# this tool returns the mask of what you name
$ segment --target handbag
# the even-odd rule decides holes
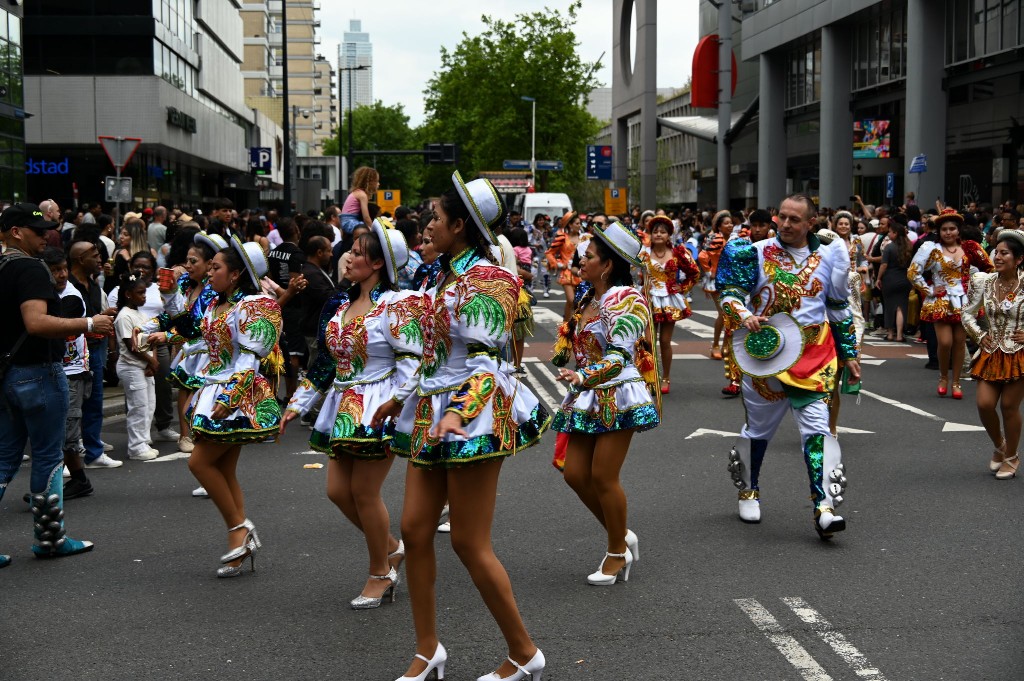
[[[11,365],[13,357],[18,351],[27,338],[28,334],[26,329],[17,340],[11,350],[0,357],[0,382],[3,381]],[[0,272],[10,262],[15,259],[27,256],[16,250],[12,250],[0,258]]]

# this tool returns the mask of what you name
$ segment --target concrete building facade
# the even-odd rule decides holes
[[[96,137],[104,135],[142,138],[139,149],[124,174],[132,176],[135,205],[173,204],[188,207],[205,207],[223,195],[244,206],[258,204],[258,187],[249,170],[249,148],[255,146],[272,146],[280,131],[271,121],[261,118],[247,105],[241,68],[246,49],[239,4],[233,0],[128,0],[117,3],[29,3],[25,18],[25,107],[33,115],[25,121],[27,152],[35,159],[55,163],[67,172],[29,174],[29,195],[57,199],[62,205],[103,200],[103,176],[115,174]],[[119,45],[117,50],[106,49],[112,41]]]
[[[860,194],[868,203],[901,203],[906,192],[914,190],[921,205],[932,206],[937,197],[959,207],[970,201],[999,202],[1024,196],[1024,132],[1021,128],[1024,99],[1024,0],[754,0],[737,4],[742,16],[734,34],[739,70],[734,112],[757,98],[757,133],[737,141],[732,148],[731,202],[733,206],[774,205],[789,191],[802,191],[818,197],[822,206],[848,205],[851,194]],[[700,30],[702,36],[717,32],[717,8],[705,0],[701,1]],[[700,168],[713,168],[715,153],[712,144],[698,146]],[[701,178],[700,195],[713,197],[714,180]],[[910,172],[914,157],[925,156],[927,172]]]

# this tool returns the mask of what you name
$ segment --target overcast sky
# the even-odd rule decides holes
[[[511,21],[516,14],[543,10],[546,6],[556,8],[564,14],[569,0],[487,0],[483,2],[466,2],[462,0],[380,0],[363,4],[356,8],[350,3],[329,0],[322,3],[321,17],[322,54],[337,66],[337,48],[352,19],[360,19],[373,44],[374,84],[373,97],[387,105],[402,104],[413,125],[419,125],[423,119],[422,93],[426,83],[440,66],[440,47],[455,48],[464,32],[472,36],[484,32],[481,13]],[[658,87],[682,87],[689,78],[693,51],[698,39],[698,0],[664,0],[658,4]],[[611,86],[612,20],[612,0],[584,0],[576,25],[580,56],[586,62],[594,61],[605,52],[597,78],[606,86]],[[339,74],[339,86],[344,87],[346,74]]]

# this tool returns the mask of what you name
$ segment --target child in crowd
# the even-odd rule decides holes
[[[69,391],[69,407],[65,425],[65,438],[63,448],[66,476],[70,473],[71,480],[65,481],[63,493],[65,499],[87,496],[94,491],[84,469],[83,457],[85,451],[81,441],[82,404],[92,393],[92,377],[89,366],[89,353],[84,334],[66,337],[62,367],[67,379]],[[86,316],[85,301],[76,287],[68,285],[68,267],[66,258],[63,250],[51,247],[43,252],[42,258],[52,274],[61,303],[61,310],[63,318],[81,318]]]
[[[121,352],[116,365],[116,372],[124,388],[127,410],[128,452],[131,460],[146,461],[157,457],[160,453],[149,445],[149,437],[156,404],[154,374],[160,369],[155,353],[148,352],[148,337],[138,339],[137,346],[133,341],[133,329],[142,325],[149,320],[138,310],[146,301],[147,281],[136,273],[122,278],[119,294],[119,310],[114,324],[115,336],[120,342]]]

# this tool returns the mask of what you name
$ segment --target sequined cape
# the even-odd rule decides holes
[[[646,302],[640,292],[629,286],[610,287],[598,302],[599,314],[580,327],[581,315],[593,297],[588,295],[577,309],[571,321],[561,325],[553,364],[563,367],[568,363],[570,348],[581,380],[579,386],[571,387],[556,413],[552,428],[560,432],[596,434],[631,429],[640,431],[657,427],[660,419],[650,392],[635,362],[638,347],[651,321]]]
[[[281,332],[281,310],[276,300],[261,294],[247,296],[235,291],[230,300],[232,304],[227,310],[217,314],[218,297],[212,300],[201,322],[201,329],[208,351],[208,362],[200,369],[203,385],[193,396],[188,412],[193,431],[199,437],[234,443],[261,441],[276,434],[280,425],[281,409],[271,384],[259,372],[260,360],[273,352]],[[214,420],[212,414],[217,404],[229,408],[228,417]]]
[[[853,319],[849,306],[848,271],[849,267],[848,254],[841,244],[824,246],[814,234],[807,234],[809,254],[805,261],[797,262],[777,236],[751,244],[742,240],[724,249],[718,267],[716,279],[726,326],[735,331],[749,316],[769,316],[781,312],[790,313],[803,328],[804,347],[800,359],[794,367],[778,376],[794,405],[828,396],[834,386],[838,360],[854,359],[859,356]]]
[[[201,322],[210,303],[217,295],[210,286],[206,277],[198,283],[186,273],[179,278],[176,289],[170,293],[162,293],[165,311],[142,326],[140,330],[146,334],[158,331],[167,332],[167,344],[182,344],[181,348],[171,363],[171,369],[168,379],[176,387],[192,392],[203,386],[198,371],[207,353],[201,330]],[[188,299],[198,287],[200,292],[196,299],[186,308]]]
[[[992,272],[993,266],[987,254],[978,243],[972,240],[965,240],[960,243],[965,255],[958,264],[946,256],[940,243],[928,242],[921,246],[909,266],[907,275],[922,298],[920,320],[927,322],[960,323],[962,310],[968,301],[967,290],[972,272]],[[945,286],[945,291],[938,297],[935,293],[935,285]],[[931,272],[933,285],[929,285],[924,277],[927,272]]]
[[[397,454],[410,457],[413,464],[422,467],[451,467],[508,455],[537,443],[551,418],[526,386],[502,369],[501,350],[509,340],[517,304],[520,282],[516,276],[487,260],[483,251],[468,249],[454,257],[442,256],[442,271],[437,284],[425,292],[420,329],[424,342],[417,380],[400,388],[395,397],[406,404],[397,422],[391,449]],[[450,434],[440,441],[429,433],[449,412],[460,416],[466,436]]]
[[[369,293],[373,306],[365,314],[346,320],[345,316],[351,305],[348,292],[339,292],[327,301],[320,316],[318,331],[317,356],[288,406],[288,410],[304,415],[323,402],[321,414],[314,425],[310,443],[315,450],[331,453],[338,448],[364,458],[380,458],[392,436],[393,424],[373,429],[369,424],[378,407],[395,395],[396,389],[407,384],[415,385],[423,343],[420,320],[424,313],[422,293],[414,291],[392,291],[379,284]]]

